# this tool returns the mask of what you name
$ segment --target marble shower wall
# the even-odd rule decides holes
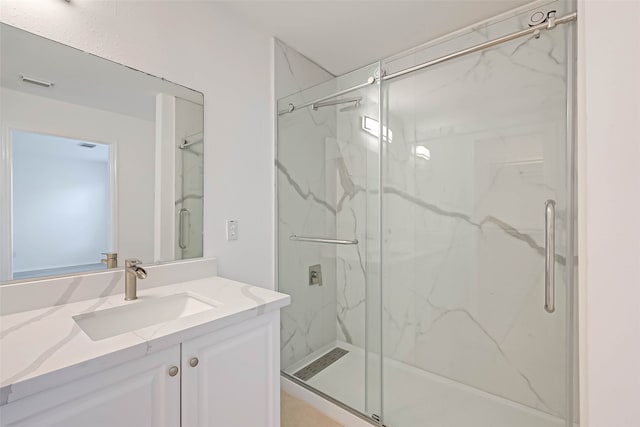
[[[560,417],[565,413],[566,291],[566,167],[566,26],[542,34],[539,39],[529,38],[507,43],[390,83],[385,90],[389,112],[387,120],[395,136],[393,143],[386,146],[383,176],[384,267],[383,286],[384,353],[389,357]],[[543,310],[544,251],[544,202],[548,199],[557,200],[557,311],[552,315]],[[511,20],[480,29],[455,42],[473,45],[527,26],[530,12]]]
[[[292,305],[282,312],[282,363],[283,369],[337,340],[374,350],[381,327],[384,356],[554,415],[565,415],[566,295],[567,185],[566,104],[568,26],[561,26],[536,38],[521,39],[383,84],[381,100],[376,84],[344,97],[363,97],[359,108],[333,107],[301,110],[278,118],[278,271],[279,289],[292,295]],[[534,8],[508,19],[502,19],[383,60],[383,70],[390,73],[526,27]],[[362,82],[377,69],[377,64],[313,87],[296,79],[294,60],[301,56],[285,46],[279,56],[297,93],[279,102],[279,110]],[[556,313],[550,315],[543,310],[544,201],[549,198],[557,201]],[[392,130],[392,140],[384,143],[380,170],[378,138],[361,130],[363,115],[377,120],[381,105],[385,124]],[[359,245],[339,246],[289,242],[290,234],[359,239]],[[308,287],[307,266],[322,263],[324,287]],[[556,10],[559,16],[568,12],[566,2],[554,2],[538,7],[542,11]],[[369,395],[375,395],[376,372],[367,372]]]
[[[335,164],[337,208],[336,217],[336,230],[340,239],[358,239],[358,245],[340,246],[336,247],[337,289],[337,335],[339,340],[364,348],[366,343],[373,349],[376,343],[367,342],[367,334],[370,338],[376,335],[371,329],[376,323],[374,319],[367,325],[367,312],[377,304],[371,293],[373,288],[379,288],[379,241],[377,234],[379,227],[379,146],[378,138],[362,130],[362,118],[366,116],[374,120],[379,120],[379,89],[377,84],[349,94],[346,98],[361,97],[360,105],[356,108],[343,106],[337,113],[337,136],[332,154]],[[362,83],[375,74],[379,64],[374,64],[338,78],[339,90]]]
[[[335,106],[315,111],[309,108],[278,117],[278,134],[276,167],[278,190],[277,194],[278,212],[278,290],[291,296],[292,304],[281,311],[281,368],[285,369],[312,353],[334,343],[336,339],[336,291],[335,246],[289,241],[290,235],[311,236],[334,236],[336,212],[334,174],[328,172],[327,153],[336,135],[336,125]],[[279,100],[277,109],[285,109],[290,102],[298,104],[335,91],[336,82],[332,75],[280,41],[275,40],[276,93]],[[317,264],[322,266],[323,286],[308,286],[308,267]]]
[[[537,38],[522,39],[383,84],[383,111],[394,140],[383,144],[382,276],[383,350],[385,356],[549,413],[563,417],[565,411],[566,293],[566,259],[567,219],[566,118],[567,26],[561,26]],[[357,253],[352,246],[337,249],[338,339],[365,347],[365,309],[373,294],[367,281],[375,283],[379,268],[376,239],[370,226],[377,222],[374,199],[376,191],[370,156],[377,155],[376,142],[359,128],[359,115],[377,116],[377,104],[372,111],[365,102],[359,111],[337,114],[337,141],[345,169],[339,172],[348,185],[338,186],[337,234],[354,233],[361,240]],[[532,11],[393,57],[382,65],[387,72],[396,71],[526,27]],[[557,200],[556,312],[550,315],[543,310],[544,201]],[[556,10],[559,16],[567,12],[564,3],[556,2],[539,8],[544,11]]]

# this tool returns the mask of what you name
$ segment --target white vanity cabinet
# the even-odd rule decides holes
[[[180,375],[170,376],[168,372],[171,366],[180,366],[180,346],[176,345],[168,349],[134,360],[87,377],[28,396],[0,407],[0,418],[2,427],[42,427],[46,426],[65,427],[174,427],[180,425]]]
[[[182,427],[280,427],[279,384],[279,312],[275,311],[232,327],[184,342],[182,348]]]
[[[42,427],[46,426],[69,427],[279,427],[279,312],[276,310],[219,330],[178,343],[171,347],[92,375],[20,399],[0,407],[1,427]]]

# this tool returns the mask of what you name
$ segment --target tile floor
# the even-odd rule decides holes
[[[342,425],[327,417],[319,411],[306,403],[284,392],[281,392],[281,427],[343,427]]]

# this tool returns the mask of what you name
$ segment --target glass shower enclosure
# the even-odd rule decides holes
[[[292,295],[292,304],[282,311],[281,365],[284,376],[374,423],[394,427],[514,427],[570,426],[577,422],[575,369],[575,229],[573,126],[573,10],[563,1],[520,11],[392,57],[278,100],[277,135],[277,278],[279,291]],[[527,34],[509,38],[523,29]]]

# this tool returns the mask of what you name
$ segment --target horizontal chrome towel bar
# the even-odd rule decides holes
[[[278,111],[278,116],[285,114],[304,108],[330,100],[330,99],[338,97],[374,84],[376,81],[375,77],[369,76],[366,82],[362,83],[334,93],[330,95],[319,98],[301,105],[294,105],[293,103],[289,103],[287,109],[282,110]]]
[[[322,243],[342,245],[356,245],[359,243],[357,239],[350,240],[334,239],[311,237],[298,236],[296,235],[291,235],[289,239],[292,241],[313,242],[318,243]]]
[[[338,99],[320,102],[312,104],[311,106],[313,110],[317,110],[322,107],[339,105],[347,103],[355,103],[357,107],[362,101],[362,97],[352,97],[354,98],[342,99]]]

